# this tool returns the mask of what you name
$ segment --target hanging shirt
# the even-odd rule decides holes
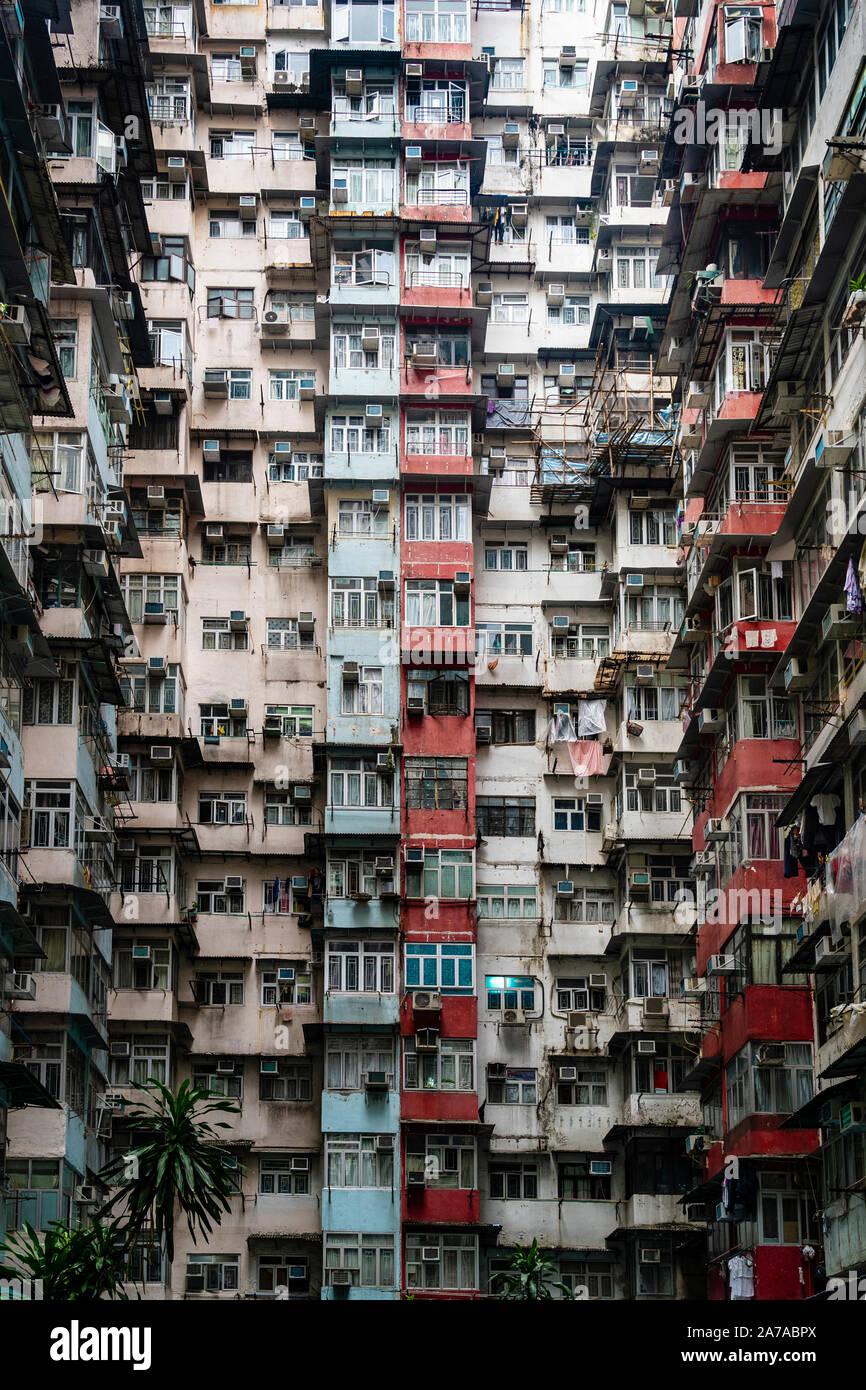
[[[840,797],[835,794],[818,794],[812,798],[811,805],[816,809],[820,823],[825,826],[834,825],[837,817],[837,809],[840,803]]]
[[[731,1295],[732,1300],[750,1299],[754,1297],[754,1264],[751,1256],[737,1255],[729,1260],[728,1267]]]

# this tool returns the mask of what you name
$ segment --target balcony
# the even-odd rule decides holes
[[[702,1124],[700,1094],[695,1092],[667,1095],[653,1095],[646,1093],[633,1093],[626,1098],[616,1114],[615,1128],[638,1128],[655,1126],[667,1129],[681,1129],[691,1132]],[[655,1202],[668,1199],[643,1197],[631,1199],[643,1202]]]
[[[621,1040],[635,1034],[645,1035],[700,1031],[702,1027],[700,1001],[672,998],[668,998],[666,1012],[660,1015],[646,1013],[645,1000],[641,998],[622,999],[617,1011],[615,1023],[615,1036]],[[659,840],[665,836],[658,835]]]
[[[324,1026],[356,1025],[385,1028],[397,1027],[399,1021],[399,996],[395,994],[337,993],[327,990],[324,997],[323,1018]]]
[[[29,999],[20,998],[15,1001],[16,1016],[27,1017],[27,1022],[23,1026],[25,1031],[36,1026],[33,1016],[40,1015],[40,1026],[47,1025],[47,1020],[51,1019],[64,1026],[72,1020],[90,1044],[98,1048],[104,1047],[107,1040],[107,1019],[104,1011],[98,1012],[93,1002],[88,1000],[77,980],[69,973],[37,971],[34,975],[36,986],[35,998]]]
[[[685,1214],[680,1194],[650,1194],[636,1193],[624,1202],[620,1209],[617,1230],[657,1232],[659,1228],[681,1228],[685,1232],[705,1233],[705,1225],[689,1222]],[[694,1123],[700,1124],[700,1105],[695,1101],[698,1118]]]
[[[159,989],[151,990],[123,989],[109,991],[109,1015],[112,1027],[116,1024],[161,1024],[172,1026],[179,1022],[178,997],[176,991]]]
[[[475,663],[475,633],[473,627],[430,627],[410,626],[404,623],[401,627],[401,654],[402,664],[407,667],[435,666],[470,667]]]
[[[337,806],[330,803],[325,808],[324,830],[326,834],[339,835],[358,835],[367,837],[390,836],[399,837],[400,827],[400,806],[356,807]]]
[[[446,307],[456,309],[471,309],[473,302],[472,292],[467,275],[448,270],[423,268],[406,270],[400,300],[403,305],[425,307]]]

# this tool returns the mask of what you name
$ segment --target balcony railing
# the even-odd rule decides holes
[[[465,278],[461,273],[442,270],[416,270],[409,272],[407,279],[407,285],[412,288],[425,287],[454,288],[463,289]]]
[[[452,206],[466,206],[469,201],[469,193],[467,189],[428,188],[418,188],[416,202],[418,206],[431,206],[435,205]]]

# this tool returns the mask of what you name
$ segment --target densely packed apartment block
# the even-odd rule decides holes
[[[492,1296],[515,1248],[538,1241],[575,1297],[606,1300],[807,1299],[831,1276],[866,1268],[866,961],[864,572],[866,568],[866,92],[863,0],[731,4],[720,0],[332,0],[307,4],[64,0],[0,0],[0,430],[3,524],[0,540],[0,1211],[8,1228],[87,1222],[108,1194],[99,1173],[131,1144],[126,1120],[148,1079],[200,1085],[239,1103],[224,1142],[238,1172],[230,1211],[205,1245],[178,1225],[174,1260],[145,1238],[129,1254],[128,1275],[150,1298],[473,1299]]]

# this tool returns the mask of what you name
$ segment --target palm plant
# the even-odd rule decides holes
[[[515,1301],[534,1301],[553,1300],[554,1291],[561,1293],[566,1300],[573,1297],[568,1286],[556,1278],[556,1265],[539,1251],[536,1237],[530,1247],[517,1247],[512,1254],[509,1269],[494,1274],[489,1283],[501,1285],[501,1290],[498,1294],[499,1299]]]
[[[229,1198],[235,1189],[237,1168],[218,1141],[218,1131],[230,1128],[227,1122],[204,1119],[215,1113],[237,1113],[240,1107],[205,1088],[197,1088],[184,1081],[175,1094],[158,1081],[148,1081],[145,1086],[152,1098],[128,1114],[129,1127],[142,1143],[107,1166],[101,1176],[116,1186],[113,1195],[96,1213],[92,1225],[71,1229],[57,1222],[47,1231],[39,1234],[29,1223],[0,1243],[0,1272],[7,1276],[42,1279],[44,1298],[66,1300],[123,1297],[126,1259],[145,1227],[164,1248],[169,1261],[174,1257],[173,1226],[178,1210],[185,1218],[194,1244],[199,1234],[207,1238],[230,1206]],[[104,1219],[118,1207],[121,1214]]]

